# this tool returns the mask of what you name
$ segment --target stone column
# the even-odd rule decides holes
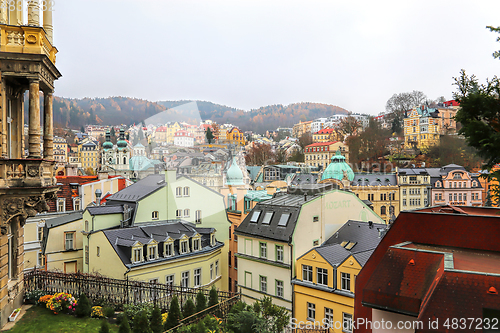
[[[30,0],[28,3],[28,25],[33,26],[40,26],[40,13],[38,0]]]
[[[40,143],[40,112],[39,89],[39,80],[35,79],[31,79],[29,85],[29,154],[28,158],[41,158]]]
[[[52,15],[52,9],[48,4],[43,12],[43,27],[46,33],[46,35],[50,43],[53,44],[53,34]]]
[[[45,91],[44,94],[44,146],[43,144],[44,150],[44,158],[51,160],[53,160],[53,91]]]

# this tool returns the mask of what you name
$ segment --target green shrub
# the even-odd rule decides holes
[[[174,327],[178,325],[182,317],[177,296],[174,296],[171,301],[167,319],[165,325],[165,329],[169,329]]]
[[[130,330],[129,321],[127,317],[127,316],[122,314],[121,319],[121,320],[119,328],[118,333],[128,333],[132,332]]]
[[[218,298],[217,289],[216,291],[215,286],[212,286],[211,290],[210,290],[208,306],[209,307],[213,306],[219,303]]]
[[[102,308],[102,311],[105,317],[110,318],[114,317],[115,313],[115,311],[113,307],[107,306]]]
[[[91,315],[92,309],[91,305],[86,295],[85,294],[81,294],[77,304],[76,310],[75,312],[78,317],[87,317]]]
[[[162,316],[160,309],[156,307],[153,310],[151,320],[150,322],[151,328],[152,333],[163,333]]]
[[[141,311],[140,313],[135,316],[133,323],[133,333],[151,333],[148,316],[146,312],[147,311]]]
[[[135,318],[139,313],[143,311],[146,312],[147,317],[150,318],[152,314],[153,308],[153,304],[149,303],[140,303],[142,304],[138,304],[134,305],[135,304],[124,305],[124,311],[125,315],[129,318],[129,320],[133,322]]]
[[[195,312],[195,305],[192,299],[190,297],[185,303],[183,308],[183,312],[182,313],[184,318],[186,318],[194,314]]]
[[[109,333],[110,331],[110,329],[108,321],[106,319],[102,319],[104,320],[101,320],[101,326],[99,332],[100,333]]]
[[[196,298],[196,306],[195,313],[197,313],[206,309],[206,297],[205,297],[203,292],[200,290],[197,295]]]

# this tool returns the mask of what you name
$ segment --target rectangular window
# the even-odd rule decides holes
[[[313,222],[318,222],[319,220],[319,216],[313,216]]]
[[[307,302],[307,320],[311,321],[315,321],[315,304]]]
[[[352,314],[343,313],[342,328],[342,332],[348,333],[352,333]]]
[[[159,212],[157,211],[153,211],[152,214],[152,219],[158,219],[159,217]]]
[[[165,251],[164,255],[165,257],[172,256],[173,254],[173,244],[171,243],[169,243],[165,245]]]
[[[133,262],[141,262],[142,260],[142,248],[135,248],[137,249],[133,249]]]
[[[350,291],[350,274],[346,273],[341,273],[341,289],[343,290]]]
[[[38,227],[38,239],[40,242],[43,238],[43,227]]]
[[[177,187],[176,190],[176,197],[178,197],[182,196],[182,187]]]
[[[57,211],[60,212],[64,212],[65,210],[65,199],[60,199],[58,200]]]
[[[262,243],[261,241],[260,246],[260,258],[267,258],[267,243]]]
[[[183,210],[179,209],[177,210],[176,211],[176,218],[181,218],[182,216],[182,211]]]
[[[80,202],[79,200],[75,200],[74,203],[74,210],[80,210]]]
[[[403,206],[406,206],[407,204],[407,203],[406,199],[403,199]]]
[[[195,215],[195,223],[202,223],[202,214],[201,210],[196,210]]]
[[[270,224],[270,222],[274,213],[275,212],[266,212],[264,217],[262,221],[262,224]]]
[[[184,209],[184,216],[185,218],[190,216],[190,209]]]
[[[45,266],[45,255],[44,257],[43,253],[39,252],[38,255],[38,267],[42,267]]]
[[[189,271],[186,271],[181,273],[181,287],[186,288],[190,287],[189,286]]]
[[[182,194],[186,197],[189,197],[190,195],[190,188],[188,187],[184,187],[184,194]]]
[[[213,280],[214,278],[214,264],[210,264],[210,279]]]
[[[326,324],[331,327],[331,326],[333,323],[333,309],[325,307],[325,315],[324,313],[325,324]]]
[[[98,245],[96,251],[97,257],[100,257],[100,248]]]
[[[172,273],[171,275],[167,275],[165,279],[166,280],[166,284],[169,288],[173,288],[174,284],[174,276]]]
[[[304,265],[302,265],[302,280],[305,281],[313,282],[313,273],[312,266]]]
[[[216,277],[219,276],[219,263],[218,259],[215,263],[215,275]]]
[[[154,246],[148,246],[148,256],[149,260],[153,260],[157,258],[157,247],[156,245]]]
[[[73,250],[74,248],[74,242],[75,232],[68,232],[66,233],[65,234],[65,250]]]
[[[181,241],[181,253],[187,253],[188,251],[188,241]]]
[[[197,239],[193,240],[193,251],[199,251],[200,249],[200,239]]]
[[[201,285],[201,268],[199,268],[194,270],[194,287],[200,287]]]
[[[267,277],[263,276],[260,276],[260,291],[264,293],[267,293]]]
[[[278,221],[278,226],[286,226],[288,222],[290,215],[290,213],[283,213],[280,218],[279,223]]]
[[[234,260],[234,267],[236,270],[238,265],[237,264],[238,261],[236,260],[238,259],[235,255]]]
[[[279,297],[283,298],[284,296],[284,282],[280,280],[276,280],[276,296]]]
[[[285,261],[284,260],[284,247],[281,245],[276,245],[276,249],[275,247],[276,253],[276,261],[281,262]]]
[[[254,211],[250,220],[250,222],[257,222],[260,215],[261,211]]]
[[[317,268],[317,284],[326,285],[324,286],[328,285],[328,270],[323,268]]]

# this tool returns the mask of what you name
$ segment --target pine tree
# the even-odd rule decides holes
[[[217,291],[215,288],[215,286],[212,286],[211,290],[210,290],[208,306],[209,307],[213,306],[219,303],[218,300],[218,296]]]
[[[151,333],[150,325],[146,311],[142,311],[134,317],[133,328],[133,333]]]
[[[206,309],[206,298],[203,292],[200,290],[197,295],[196,300],[196,313],[197,313]]]
[[[107,319],[102,319],[101,322],[101,326],[99,332],[100,333],[109,333],[110,331],[109,323],[108,323]]]
[[[208,127],[206,133],[206,138],[209,144],[211,144],[214,138],[214,136],[210,128],[211,127]]]
[[[162,319],[161,312],[159,308],[155,307],[153,310],[150,324],[152,333],[162,333],[163,331]]]
[[[192,299],[190,298],[189,298],[184,305],[183,310],[183,317],[186,318],[194,314],[196,308],[194,303]]]
[[[174,296],[171,301],[169,310],[167,318],[165,325],[165,329],[169,329],[179,325],[179,323],[182,318],[182,316],[177,296]]]
[[[77,304],[76,311],[75,310],[77,317],[86,317],[90,316],[92,309],[91,310],[91,305],[86,295],[85,294],[81,294]]]
[[[127,316],[125,314],[122,319],[121,323],[119,327],[118,333],[130,333],[130,329],[129,320]]]

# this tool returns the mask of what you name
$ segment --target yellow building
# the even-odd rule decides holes
[[[237,144],[241,146],[245,146],[245,138],[244,134],[239,128],[235,127],[232,127],[226,134],[226,139],[228,143]]]
[[[440,134],[442,134],[442,126],[444,119],[440,118],[440,113],[437,109],[429,108],[426,106],[414,107],[410,112],[409,110],[404,120],[405,149],[409,149],[415,147],[421,149],[425,149],[430,147],[439,143],[440,139]]]
[[[82,212],[78,212],[46,220],[43,230],[42,251],[45,261],[45,268],[48,270],[58,270],[67,273],[81,272],[83,267],[83,247],[82,220]]]
[[[317,132],[312,134],[313,142],[314,143],[320,143],[336,141],[341,141],[339,140],[341,136],[332,128],[324,128]]]
[[[100,152],[99,145],[92,141],[88,141],[78,146],[79,160],[83,169],[91,168],[96,169],[100,166]]]
[[[397,181],[397,174],[364,174],[360,173],[356,175],[351,183],[350,190],[354,192],[361,200],[368,200],[376,213],[389,224],[396,219],[400,211],[400,201],[399,197],[400,193]]]
[[[310,133],[311,129],[312,121],[306,121],[304,122],[300,121],[299,123],[294,125],[292,129],[292,136],[296,138],[300,138],[303,134],[308,133]]]
[[[59,137],[55,136],[53,142],[54,155],[58,155],[58,158],[55,157],[55,160],[59,162],[67,162],[68,160],[68,145],[66,139]]]
[[[292,318],[292,328],[330,328],[330,332],[352,332],[351,324],[353,320],[354,310],[355,284],[356,277],[365,264],[380,241],[386,229],[386,225],[367,222],[349,221],[321,246],[313,248],[297,259],[295,267],[295,277],[292,281],[294,300],[294,310]]]
[[[165,222],[147,226],[104,230],[94,233],[85,249],[86,253],[85,259],[90,271],[99,273],[113,278],[136,280],[177,285],[186,288],[209,287],[213,285],[218,289],[223,289],[221,276],[222,272],[222,250],[224,243],[216,240],[214,228],[197,228],[183,222]]]
[[[305,147],[304,152],[305,164],[313,167],[322,166],[324,171],[331,161],[332,155],[333,157],[340,148],[341,153],[346,159],[346,163],[349,163],[349,155],[348,146],[342,142],[338,141],[332,141],[328,142],[320,142],[311,144]]]
[[[159,126],[161,127],[156,128],[155,132],[154,137],[155,142],[160,145],[165,144],[168,142],[168,127],[164,126]]]
[[[175,123],[171,123],[167,124],[166,140],[168,144],[173,144],[174,142],[175,133],[180,130],[183,129],[181,125],[177,122],[173,122]]]
[[[426,207],[430,204],[431,184],[431,178],[426,168],[417,168],[405,169],[401,169],[397,169],[400,194],[400,210],[402,211]]]

